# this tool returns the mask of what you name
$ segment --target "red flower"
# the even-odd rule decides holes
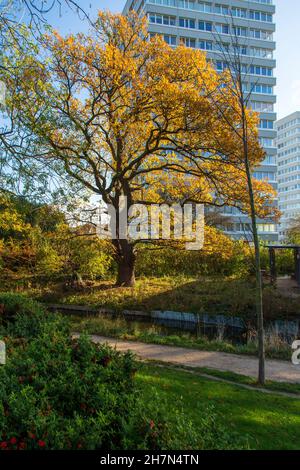
[[[13,446],[14,445],[18,442],[17,441],[16,437],[12,437],[10,440],[10,442]]]
[[[82,448],[82,444],[80,443],[78,443],[77,446],[78,449],[81,449]]]
[[[25,442],[20,442],[18,446],[18,449],[22,450],[26,448],[26,446]]]
[[[35,434],[30,432],[28,434],[29,438],[34,439],[36,438]]]
[[[151,420],[149,424],[151,430],[152,429],[155,427],[155,424],[153,420]]]
[[[101,363],[104,367],[107,367],[111,361],[111,357],[107,356],[106,356],[102,358]]]
[[[45,441],[41,440],[38,441],[38,446],[42,448],[46,446],[46,445]]]
[[[7,443],[8,442],[4,441],[0,443],[0,448],[2,449],[6,449],[7,447]]]

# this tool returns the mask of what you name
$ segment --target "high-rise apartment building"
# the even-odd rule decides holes
[[[259,133],[261,142],[266,151],[266,158],[262,165],[255,172],[255,177],[262,180],[268,180],[277,190],[277,183],[276,148],[275,144],[276,132],[274,124],[276,117],[274,106],[276,99],[274,92],[276,81],[274,74],[276,63],[274,59],[275,43],[273,37],[275,29],[274,17],[275,7],[270,0],[258,0],[254,1],[240,0],[208,0],[204,2],[199,0],[127,0],[122,14],[126,14],[131,10],[135,10],[139,15],[148,17],[150,36],[160,34],[168,44],[174,47],[182,42],[188,47],[199,48],[205,51],[209,60],[213,60],[217,69],[221,71],[225,65],[220,52],[220,42],[223,48],[232,43],[232,37],[238,38],[239,55],[247,71],[244,84],[245,92],[251,92],[251,105],[253,109],[260,113],[260,129]],[[237,210],[227,207],[224,214],[231,219],[226,228],[231,236],[238,238],[249,235],[249,219]],[[275,242],[278,238],[277,227],[273,222],[259,221],[259,231],[261,238]]]
[[[300,112],[298,111],[277,121],[276,125],[277,131],[277,153],[278,175],[278,186],[279,208],[282,213],[281,223],[279,227],[279,233],[280,239],[284,239],[286,235],[287,230],[295,218],[300,217]]]

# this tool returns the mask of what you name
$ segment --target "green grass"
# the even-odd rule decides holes
[[[210,368],[200,367],[191,367],[182,365],[170,364],[164,362],[152,361],[150,360],[146,362],[160,365],[163,367],[186,370],[193,374],[197,375],[208,375],[214,378],[234,383],[235,384],[243,386],[249,386],[255,389],[265,390],[275,392],[298,395],[300,399],[300,384],[295,383],[277,382],[267,380],[264,386],[259,385],[256,378],[228,371],[222,371]]]
[[[95,334],[132,341],[138,341],[146,343],[177,346],[182,347],[197,349],[204,351],[217,351],[236,354],[257,355],[257,342],[254,340],[245,344],[235,344],[221,337],[214,339],[209,339],[202,335],[198,337],[194,334],[178,331],[171,332],[165,328],[158,325],[153,325],[141,322],[129,322],[120,317],[116,318],[88,316],[71,315],[72,327],[73,331],[83,332],[85,331],[90,334]],[[275,335],[266,337],[266,343],[265,341],[266,357],[274,359],[291,360],[291,347]]]
[[[167,399],[171,407],[180,402],[183,406],[186,419],[192,421],[197,428],[201,416],[197,412],[197,405],[213,405],[221,421],[229,431],[235,432],[242,436],[247,436],[250,449],[267,450],[300,450],[300,400],[254,391],[245,390],[237,386],[209,380],[190,373],[147,365],[143,365],[139,371],[137,377],[145,402],[150,401],[154,393],[158,393],[162,400]]]

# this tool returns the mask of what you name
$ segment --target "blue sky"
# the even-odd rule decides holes
[[[275,39],[277,42],[277,50],[276,54],[277,64],[276,74],[278,84],[276,89],[277,97],[277,108],[278,118],[281,118],[288,114],[298,110],[300,111],[300,4],[299,0],[274,0],[277,9],[276,16],[277,29]],[[82,22],[73,14],[69,12],[64,13],[60,19],[56,11],[51,13],[50,23],[52,24],[63,33],[70,32],[75,32],[84,28]],[[85,6],[90,5],[92,14],[95,14],[98,9],[108,9],[113,12],[121,12],[126,0],[96,0],[86,1],[82,0],[77,3]]]
[[[277,10],[276,17],[277,29],[275,38],[277,42],[277,51],[276,55],[277,63],[277,68],[276,72],[277,78],[277,109],[278,117],[281,118],[290,113],[295,111],[300,110],[300,4],[299,0],[275,0]]]

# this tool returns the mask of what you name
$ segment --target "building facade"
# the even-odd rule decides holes
[[[277,153],[278,175],[278,186],[279,208],[282,213],[281,222],[279,226],[279,237],[282,241],[286,236],[286,232],[294,218],[300,217],[300,112],[298,111],[277,121],[276,125],[277,133]]]
[[[218,71],[222,70],[224,66],[220,52],[220,42],[223,47],[230,46],[233,37],[238,38],[239,54],[247,70],[244,86],[247,93],[251,92],[251,105],[254,110],[260,113],[260,127],[259,132],[261,143],[266,152],[266,158],[262,165],[255,172],[255,177],[261,180],[268,180],[277,189],[276,139],[274,104],[276,100],[274,89],[276,82],[274,71],[276,64],[274,57],[275,45],[273,38],[275,27],[274,19],[275,7],[270,0],[258,0],[254,1],[240,0],[208,0],[204,1],[196,0],[127,0],[122,14],[126,14],[131,10],[135,10],[139,15],[148,17],[150,36],[157,34],[162,35],[165,41],[173,47],[183,42],[187,47],[199,48],[205,51],[209,60],[213,60]],[[227,207],[224,211],[224,215],[228,217],[230,221],[225,228],[228,233],[235,238],[250,237],[249,219],[236,209]],[[276,241],[278,237],[277,227],[273,222],[261,221],[258,226],[260,237],[270,241]]]

